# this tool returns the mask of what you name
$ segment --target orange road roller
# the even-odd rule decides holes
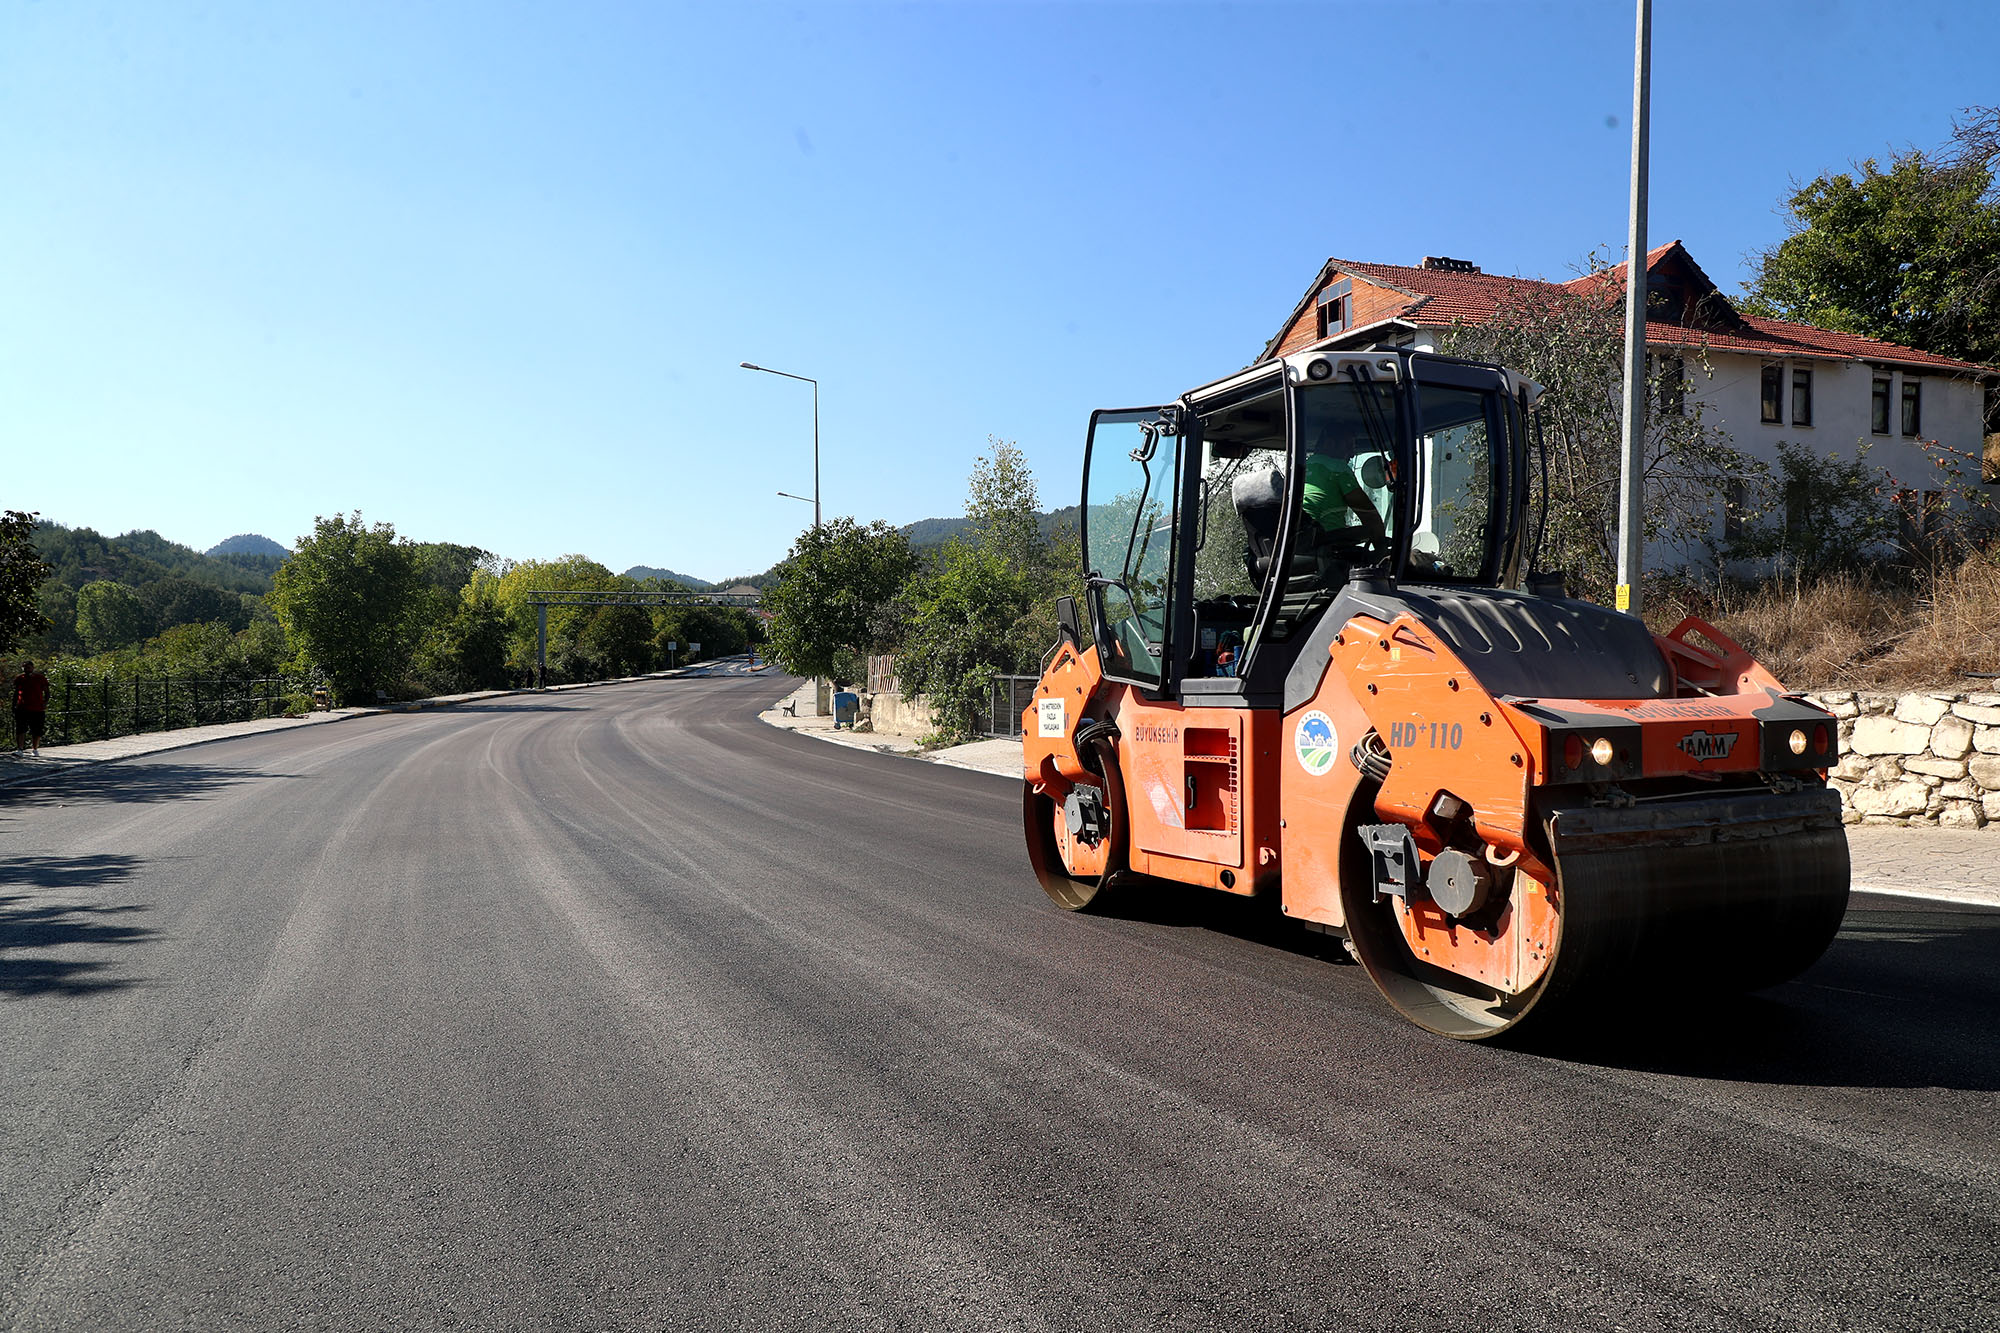
[[[1636,617],[1566,596],[1559,578],[1528,572],[1538,386],[1506,368],[1400,348],[1282,356],[1190,392],[1171,405],[1094,413],[1086,447],[1081,517],[1088,606],[1059,602],[1060,637],[1023,717],[1025,834],[1031,862],[1049,897],[1068,910],[1089,911],[1171,881],[1267,898],[1303,926],[1338,935],[1395,1009],[1434,1033],[1476,1040],[1622,1012],[1656,1012],[1661,1000],[1764,987],[1797,975],[1825,951],[1846,912],[1850,864],[1838,799],[1824,778],[1837,759],[1837,726],[1714,628],[1692,618],[1661,637]]]

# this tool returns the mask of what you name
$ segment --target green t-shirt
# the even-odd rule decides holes
[[[1361,521],[1345,497],[1356,492],[1366,493],[1348,462],[1335,456],[1311,454],[1306,461],[1302,508],[1324,531],[1333,532],[1356,524]]]

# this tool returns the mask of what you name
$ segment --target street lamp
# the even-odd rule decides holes
[[[818,385],[817,379],[768,368],[745,361],[740,363],[741,368],[772,374],[809,383],[813,386],[814,410],[814,495],[812,501],[815,512],[814,525],[816,529],[821,523],[820,488],[820,467]],[[789,496],[787,498],[803,499],[803,497]]]

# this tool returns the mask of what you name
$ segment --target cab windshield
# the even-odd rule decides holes
[[[1419,396],[1421,431],[1416,450],[1419,485],[1407,576],[1417,581],[1493,581],[1497,573],[1497,552],[1492,537],[1503,498],[1495,484],[1509,475],[1498,463],[1498,399],[1494,392],[1424,383]]]
[[[1387,381],[1359,382],[1349,380],[1302,386],[1296,394],[1297,467],[1300,475],[1290,493],[1295,510],[1276,616],[1270,629],[1273,641],[1282,641],[1316,620],[1318,611],[1357,572],[1391,560],[1396,545],[1399,411],[1395,384]]]

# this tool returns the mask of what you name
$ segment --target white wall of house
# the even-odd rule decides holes
[[[1920,436],[1977,457],[1981,449],[1983,390],[1975,381],[1940,374],[1924,375],[1852,362],[1798,358],[1783,361],[1782,422],[1768,424],[1761,419],[1763,357],[1712,351],[1708,358],[1712,375],[1705,376],[1694,357],[1688,359],[1690,398],[1703,401],[1707,421],[1729,432],[1736,449],[1775,466],[1781,440],[1806,445],[1821,454],[1853,459],[1860,444],[1869,444],[1868,463],[1889,473],[1899,486],[1918,490],[1943,488],[1947,483],[1922,446],[1901,434],[1901,400],[1906,377],[1921,384]],[[1799,426],[1792,421],[1792,372],[1797,367],[1813,372],[1812,424]],[[1890,378],[1890,433],[1872,432],[1872,391],[1877,377]]]
[[[1688,399],[1702,403],[1706,424],[1726,431],[1733,446],[1777,472],[1779,442],[1801,443],[1821,455],[1853,460],[1860,445],[1867,444],[1866,463],[1888,473],[1897,489],[1942,492],[1957,484],[1979,484],[1985,389],[1976,379],[1941,372],[1928,374],[1838,359],[1790,358],[1778,363],[1783,368],[1780,422],[1762,421],[1762,374],[1767,357],[1711,349],[1704,372],[1701,356],[1691,349],[1655,348],[1656,355],[1681,355],[1686,359]],[[1703,562],[1703,553],[1649,543],[1644,563],[1652,570]],[[1793,422],[1793,368],[1812,371],[1812,424],[1798,425]],[[1906,378],[1922,384],[1919,439],[1902,435],[1902,396]],[[1931,440],[1967,455],[1964,474],[1955,482],[1942,471],[1918,440]],[[1873,387],[1879,375],[1890,379],[1889,433],[1872,431]],[[1437,351],[1441,335],[1433,328],[1414,329],[1409,344],[1422,351]],[[1723,537],[1724,516],[1718,504],[1711,533],[1718,547]]]

